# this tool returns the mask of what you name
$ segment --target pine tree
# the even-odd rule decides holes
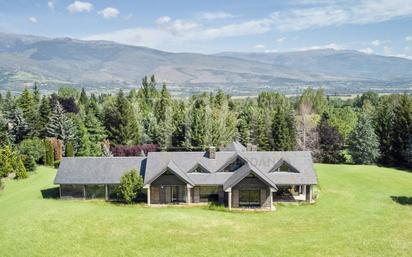
[[[407,149],[410,137],[412,133],[412,101],[410,97],[405,94],[400,97],[399,101],[395,107],[394,111],[393,134],[392,144],[393,150],[393,155],[396,159],[395,165],[400,165],[405,166],[409,160],[404,158],[405,154],[404,154]]]
[[[13,142],[16,144],[20,143],[26,136],[28,134],[29,130],[29,126],[23,117],[23,115],[20,109],[16,108],[12,114],[10,115],[12,115],[9,120],[9,133]]]
[[[51,114],[51,107],[49,97],[45,96],[43,96],[41,100],[39,105],[37,118],[34,126],[35,128],[36,133],[34,133],[37,137],[43,138],[47,136],[47,132],[46,128],[48,121],[49,123],[49,118]]]
[[[35,105],[38,105],[40,102],[41,95],[38,87],[38,83],[36,82],[34,83],[33,92],[33,98]]]
[[[341,153],[343,146],[343,141],[339,133],[336,128],[330,126],[329,122],[329,115],[325,112],[322,116],[320,123],[318,127],[319,139],[319,156],[316,158],[320,161],[326,163],[339,163],[343,161],[343,157]]]
[[[15,153],[10,145],[8,145],[3,148],[4,149],[0,149],[0,177],[5,177],[14,172],[14,169],[16,161],[16,157]]]
[[[294,150],[296,143],[296,134],[295,119],[293,114],[293,110],[290,109],[286,111],[284,106],[278,106],[274,115],[272,123],[272,146],[273,150],[278,151],[287,151]]]
[[[379,162],[382,164],[392,164],[396,161],[393,152],[393,140],[394,108],[393,99],[389,98],[383,98],[379,107],[378,107],[375,119],[375,132],[379,139],[380,153],[380,157]]]
[[[86,92],[84,88],[83,87],[80,95],[79,101],[82,106],[87,108],[88,106],[88,98]]]
[[[117,144],[125,144],[123,145],[131,144],[138,141],[139,132],[137,123],[136,123],[134,110],[131,104],[124,94],[122,90],[120,90],[114,102],[110,102],[106,104],[104,114],[105,126],[108,132],[108,136],[110,140]]]
[[[47,134],[50,138],[51,137],[55,138],[64,142],[72,141],[75,140],[76,132],[76,128],[72,121],[67,117],[62,107],[59,102],[57,102],[54,108],[48,123],[46,127]]]
[[[376,162],[379,156],[379,140],[374,130],[372,123],[369,118],[366,114],[361,114],[356,126],[352,132],[349,137],[349,153],[351,154],[353,161],[357,164],[372,164]]]
[[[28,173],[25,167],[21,158],[18,158],[17,162],[16,163],[16,179],[24,179],[29,177]]]

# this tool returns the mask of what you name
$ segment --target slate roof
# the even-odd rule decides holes
[[[61,163],[54,181],[55,184],[118,184],[122,175],[126,172],[136,169],[139,172],[144,172],[146,163],[146,157],[67,157],[62,159]]]
[[[237,183],[251,172],[255,173],[259,177],[266,183],[274,188],[280,185],[297,185],[301,184],[312,185],[317,184],[317,179],[310,152],[302,151],[276,152],[250,151],[218,151],[215,159],[210,159],[206,152],[150,152],[147,157],[77,157],[63,158],[55,180],[55,184],[115,184],[120,182],[120,178],[124,173],[133,169],[139,170],[144,179],[144,184],[147,185],[152,182],[168,169],[190,185],[222,185],[227,189]],[[247,163],[234,172],[223,172],[225,167],[233,162],[238,157]],[[276,170],[283,162],[287,163],[293,172],[280,172]],[[206,169],[206,173],[193,172],[198,165]]]
[[[225,146],[221,151],[232,151],[239,152],[246,151],[246,147],[239,142],[238,141],[234,141],[230,143]]]

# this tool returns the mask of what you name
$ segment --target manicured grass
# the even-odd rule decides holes
[[[53,169],[42,167],[28,179],[23,181],[7,181],[4,191],[0,193],[0,256],[193,256],[375,256],[412,256],[412,173],[391,169],[368,166],[333,165],[316,165],[320,184],[321,193],[317,203],[313,205],[293,206],[278,206],[277,212],[267,213],[214,211],[199,207],[181,208],[148,208],[138,205],[126,206],[94,201],[44,199],[41,191],[54,187],[52,183],[55,173]],[[393,200],[391,196],[398,197],[400,203]],[[50,191],[43,192],[48,197]]]

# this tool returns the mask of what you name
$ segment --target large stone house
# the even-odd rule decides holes
[[[55,184],[60,184],[60,197],[75,197],[87,199],[95,198],[116,199],[115,189],[124,173],[134,169],[138,170],[144,178],[144,187],[146,191],[148,205],[175,204],[198,204],[210,202],[222,203],[229,208],[260,208],[273,209],[273,201],[313,201],[313,187],[318,183],[310,152],[303,151],[271,152],[256,151],[255,147],[250,146],[246,147],[237,142],[233,142],[225,148],[218,152],[213,146],[208,151],[198,152],[150,152],[147,157],[72,157],[63,159],[56,175]]]

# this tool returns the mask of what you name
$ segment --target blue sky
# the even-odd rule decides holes
[[[412,58],[412,0],[321,0],[269,1],[199,1],[121,0],[117,1],[105,0],[84,0],[80,1],[66,0],[0,0],[0,32],[40,35],[51,37],[70,37],[91,40],[109,40],[132,45],[145,46],[173,52],[190,52],[213,53],[224,51],[243,51],[276,52],[323,48],[350,49],[359,50],[363,52]]]

